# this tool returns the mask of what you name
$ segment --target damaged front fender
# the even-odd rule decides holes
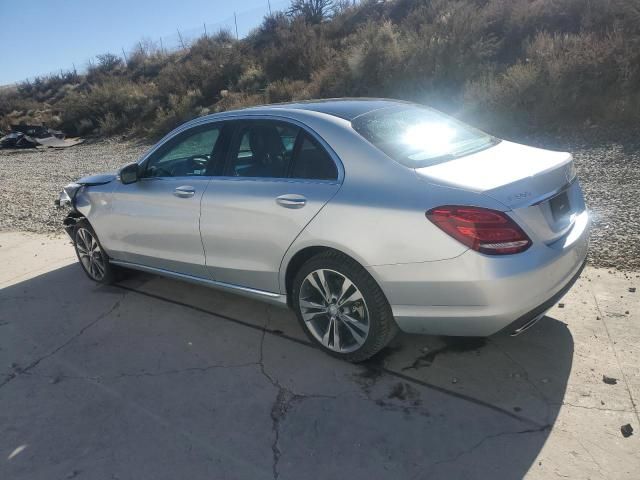
[[[74,231],[77,223],[85,217],[80,213],[76,211],[70,211],[63,221],[64,230],[70,238],[73,243],[74,241]]]
[[[75,204],[75,197],[77,193],[84,185],[77,183],[71,183],[64,187],[62,191],[59,194],[59,198],[54,202],[57,207],[68,207],[73,209]]]
[[[78,211],[76,200],[79,194],[88,187],[108,184],[117,178],[117,174],[112,173],[87,176],[82,178],[65,186],[59,194],[59,197],[54,202],[57,208],[68,208],[69,212],[63,222],[64,228],[66,232],[73,241],[73,233],[77,222],[84,218],[84,215]]]
[[[75,182],[73,182],[64,187],[62,191],[59,194],[59,198],[54,202],[57,207],[69,207],[75,210],[75,199],[77,195],[83,187],[103,185],[111,182],[117,178],[117,173],[107,173],[105,174],[100,174],[83,177]]]

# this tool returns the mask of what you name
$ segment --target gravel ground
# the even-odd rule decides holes
[[[593,223],[589,256],[590,263],[596,267],[615,268],[622,270],[640,270],[640,138],[635,131],[613,132],[594,128],[587,131],[553,136],[522,138],[515,140],[544,148],[572,152]]]
[[[123,165],[136,160],[148,147],[134,142],[110,140],[93,143],[87,143],[64,149],[37,149],[0,151],[0,230],[13,230],[43,233],[61,232],[61,223],[66,213],[62,210],[56,209],[53,203],[62,187],[77,179],[90,174],[113,171]]]
[[[631,134],[613,140],[603,132],[591,132],[566,136],[528,138],[522,142],[549,148],[573,152],[588,204],[593,213],[594,224],[590,256],[591,265],[601,267],[612,267],[624,270],[635,270],[640,268],[640,139]],[[147,149],[148,145],[126,141],[111,140],[85,144],[61,150],[0,151],[0,230],[17,230],[44,233],[60,232],[64,212],[54,209],[53,202],[62,186],[84,175],[114,170],[118,167],[134,160]]]

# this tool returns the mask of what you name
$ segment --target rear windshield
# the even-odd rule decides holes
[[[353,128],[361,135],[393,159],[407,166],[414,168],[424,167],[473,153],[496,144],[498,140],[491,136],[475,129],[441,113],[425,107],[411,106],[401,106],[376,110],[358,117],[352,121]]]

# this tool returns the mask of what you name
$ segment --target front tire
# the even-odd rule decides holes
[[[383,349],[394,337],[398,330],[389,305],[382,291],[373,278],[364,268],[351,258],[336,251],[326,251],[311,258],[303,265],[294,278],[292,290],[292,299],[295,312],[302,327],[312,342],[331,355],[352,362],[364,361]]]
[[[109,257],[103,249],[94,231],[89,222],[85,220],[81,220],[76,225],[74,232],[74,247],[80,264],[84,271],[90,279],[98,283],[105,284],[112,284],[116,279],[116,272],[113,266],[109,262]]]

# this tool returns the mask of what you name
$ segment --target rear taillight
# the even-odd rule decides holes
[[[521,228],[509,217],[503,212],[472,206],[442,206],[429,210],[426,214],[427,218],[446,233],[467,246],[481,253],[493,255],[499,255],[519,253],[530,247],[531,241]]]

